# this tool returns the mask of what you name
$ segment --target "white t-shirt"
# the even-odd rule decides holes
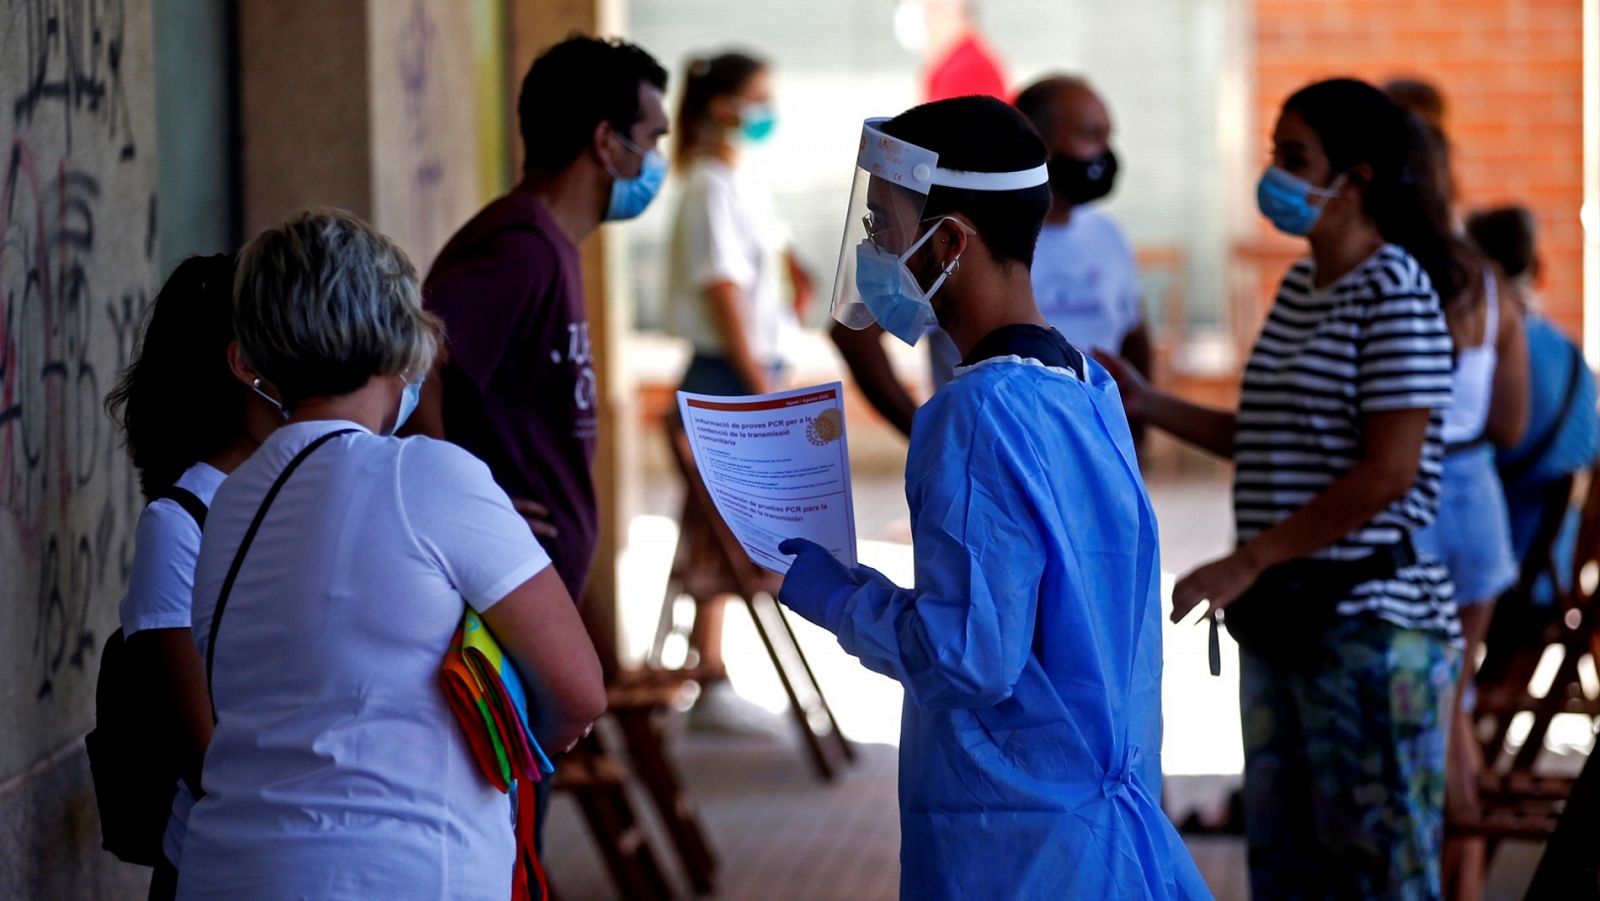
[[[1133,248],[1116,222],[1097,208],[1079,206],[1065,225],[1046,224],[1040,233],[1032,269],[1032,283],[1041,314],[1070,342],[1085,353],[1097,349],[1118,353],[1125,337],[1142,322],[1141,290]]]
[[[130,569],[128,591],[119,606],[119,617],[125,638],[149,629],[190,629],[195,566],[201,546],[201,528],[194,518],[175,501],[160,497],[145,507],[136,525],[134,558]],[[186,784],[180,779],[163,839],[163,852],[171,864],[177,863],[185,834],[187,819],[196,800]],[[175,486],[191,492],[201,503],[209,506],[225,475],[207,463],[196,463],[180,476]]]
[[[730,282],[737,286],[741,310],[752,355],[759,363],[778,363],[784,332],[794,326],[794,313],[784,302],[781,277],[784,268],[783,253],[788,244],[787,232],[776,214],[769,190],[746,167],[732,168],[719,159],[702,158],[691,164],[686,177],[673,229],[669,259],[669,301],[673,324],[681,336],[691,340],[696,351],[715,356],[727,355],[704,291],[711,284]]]
[[[1072,344],[1086,354],[1097,349],[1119,354],[1125,337],[1144,321],[1141,306],[1142,291],[1134,252],[1121,227],[1109,216],[1093,206],[1078,206],[1066,225],[1045,224],[1038,239],[1031,275],[1036,301],[1044,318]],[[943,331],[931,330],[930,351],[934,385],[942,387],[959,361],[959,352]]]
[[[220,623],[211,688],[219,719],[202,774],[207,793],[193,809],[180,867],[179,897],[504,898],[510,894],[515,849],[509,801],[481,775],[438,682],[440,666],[467,604],[486,611],[550,562],[485,465],[452,443],[380,437],[363,430],[333,439],[310,455],[280,491],[245,558]],[[208,518],[196,574],[194,631],[203,656],[221,583],[268,488],[295,454],[320,435],[355,424],[319,420],[280,427],[218,490]]]

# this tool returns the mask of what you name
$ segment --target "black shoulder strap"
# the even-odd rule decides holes
[[[180,487],[173,485],[159,493],[153,500],[166,499],[177,503],[185,512],[189,514],[199,528],[203,531],[208,510],[207,506],[193,493]]]
[[[269,489],[242,539],[218,596],[210,625],[206,657],[206,673],[208,696],[211,692],[213,666],[220,625],[226,604],[247,552],[262,524],[271,505],[284,485],[300,464],[316,450],[333,438],[358,431],[354,429],[339,429],[321,436],[302,449],[288,464]],[[214,697],[211,702],[214,722],[216,718]]]
[[[1534,446],[1515,461],[1501,470],[1502,481],[1508,484],[1515,483],[1535,466],[1555,442],[1565,425],[1577,396],[1581,378],[1585,365],[1581,351],[1569,341],[1567,345],[1570,365],[1562,405],[1557,415]]]

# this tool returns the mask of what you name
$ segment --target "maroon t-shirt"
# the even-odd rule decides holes
[[[540,201],[526,193],[515,191],[491,203],[451,238],[434,263],[424,286],[426,307],[444,320],[449,356],[441,372],[446,437],[484,460],[502,488],[512,497],[530,499],[547,506],[559,537],[541,541],[573,598],[581,598],[596,550],[598,510],[591,467],[595,451],[597,395],[579,255]]]

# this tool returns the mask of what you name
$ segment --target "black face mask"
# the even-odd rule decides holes
[[[1085,204],[1105,197],[1112,189],[1118,168],[1117,160],[1112,150],[1108,149],[1101,154],[1087,159],[1075,158],[1060,154],[1054,155],[1047,161],[1050,183],[1054,194],[1074,205]]]

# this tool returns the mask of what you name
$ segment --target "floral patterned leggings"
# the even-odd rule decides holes
[[[1401,628],[1372,616],[1343,617],[1326,635],[1326,662],[1312,672],[1284,670],[1241,650],[1240,693],[1246,767],[1244,797],[1252,891],[1255,899],[1381,898],[1422,899],[1439,897],[1449,710],[1461,655],[1443,634]]]

